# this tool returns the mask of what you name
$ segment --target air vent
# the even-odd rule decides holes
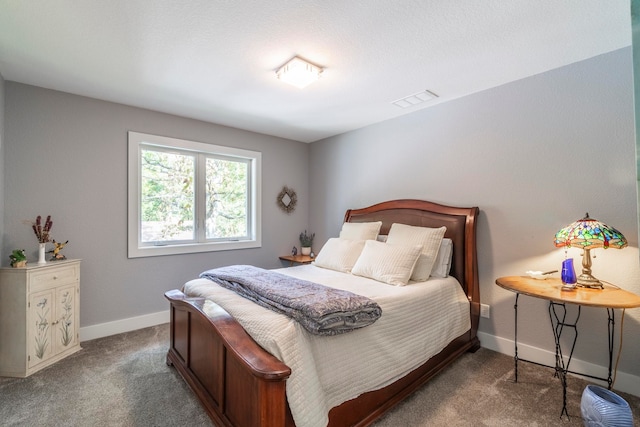
[[[426,91],[419,92],[397,100],[391,103],[403,109],[406,108],[411,107],[422,103],[431,101],[438,97],[438,95],[428,90],[424,90]]]

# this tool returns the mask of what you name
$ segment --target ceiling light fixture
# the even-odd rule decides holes
[[[285,82],[293,85],[299,88],[303,88],[315,81],[318,80],[323,69],[296,56],[289,61],[276,71],[276,74],[279,79]]]
[[[426,91],[419,92],[397,100],[391,103],[401,108],[406,108],[425,102],[433,100],[438,97],[438,95],[428,90],[424,90]]]

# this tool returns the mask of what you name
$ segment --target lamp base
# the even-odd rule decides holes
[[[577,286],[588,288],[603,289],[604,287],[602,283],[596,278],[589,274],[583,273],[577,279]]]

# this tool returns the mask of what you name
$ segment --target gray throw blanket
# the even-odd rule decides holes
[[[376,302],[366,297],[346,291],[299,279],[275,272],[248,265],[234,265],[201,272],[200,277],[209,279],[268,309],[288,316],[296,320],[309,332],[318,335],[336,335],[373,324],[383,312]]]

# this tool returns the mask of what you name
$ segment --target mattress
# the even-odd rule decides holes
[[[366,278],[308,265],[274,270],[281,273],[366,296],[376,301],[382,309],[382,317],[370,326],[337,336],[318,336],[308,333],[297,321],[257,305],[207,279],[194,279],[184,284],[183,291],[188,296],[206,298],[221,306],[234,317],[257,343],[291,368],[292,373],[286,384],[287,398],[296,426],[323,427],[328,424],[328,410],[363,393],[381,388],[399,379],[438,353],[452,340],[470,329],[470,310],[468,300],[457,280],[453,277],[431,278],[427,281],[399,287],[386,284]]]

